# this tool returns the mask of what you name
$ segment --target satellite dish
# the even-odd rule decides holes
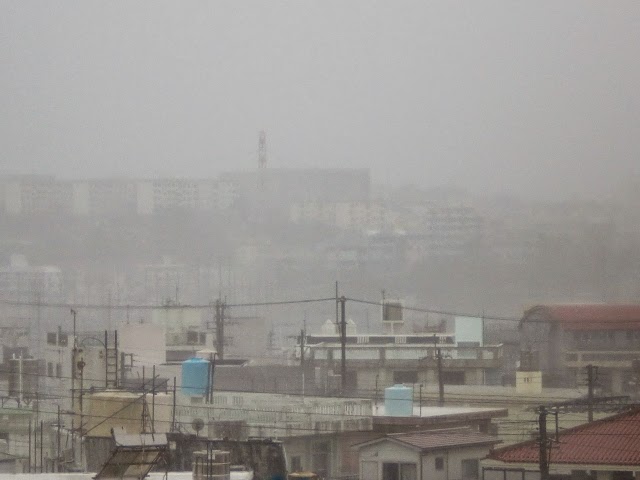
[[[204,420],[200,418],[194,418],[191,425],[193,429],[196,433],[198,436],[198,434],[204,427]]]

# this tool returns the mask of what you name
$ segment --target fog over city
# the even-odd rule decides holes
[[[506,193],[538,198],[596,197],[610,192],[639,170],[640,122],[637,86],[640,82],[640,63],[636,61],[639,30],[640,5],[633,1],[616,2],[615,9],[603,1],[542,2],[390,2],[361,0],[318,2],[251,1],[241,2],[2,2],[0,53],[3,66],[0,78],[2,112],[0,173],[46,173],[72,177],[134,176],[215,176],[222,170],[254,168],[256,133],[264,128],[269,134],[271,167],[370,167],[375,184],[413,183],[421,187],[455,186],[481,193]]]
[[[134,457],[142,470],[164,457],[167,469],[200,480],[213,464],[225,479],[420,480],[525,480],[577,480],[640,480],[640,189],[640,1],[428,1],[424,0],[62,1],[0,0],[0,474],[78,472],[97,480],[120,477]],[[603,446],[579,457],[586,434]],[[545,430],[556,417],[556,442]],[[612,451],[633,452],[635,456],[605,457]]]

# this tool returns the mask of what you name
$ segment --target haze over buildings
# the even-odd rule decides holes
[[[41,3],[7,0],[0,7],[0,360],[0,471],[98,470],[116,448],[166,453],[171,469],[184,470],[217,444],[233,462],[251,464],[257,480],[283,478],[294,470],[313,470],[326,480],[409,479],[480,480],[480,461],[496,443],[539,438],[539,447],[557,449],[542,428],[555,412],[560,431],[629,405],[640,397],[640,97],[640,61],[640,2],[538,2],[310,1]],[[604,455],[597,464],[558,471],[576,480],[639,480],[640,445],[624,444],[635,454],[635,463],[613,469]],[[527,470],[537,446],[529,443],[489,460],[495,466],[525,457]],[[602,426],[613,438],[626,430],[615,420]],[[548,480],[541,455],[539,473],[527,480]],[[116,452],[109,470],[123,468]],[[146,450],[149,430],[157,452]],[[564,431],[572,446],[580,437]]]
[[[4,117],[0,125],[0,172],[53,174],[78,178],[125,176],[210,178],[226,170],[248,170],[255,166],[257,132],[268,131],[270,167],[341,167],[370,168],[375,183],[412,184],[424,187],[457,186],[479,192],[519,194],[532,198],[566,199],[577,195],[590,198],[613,190],[630,175],[637,174],[640,149],[638,91],[640,68],[636,58],[640,6],[634,1],[617,2],[616,9],[596,1],[541,2],[514,5],[507,2],[465,2],[456,4],[408,1],[397,4],[362,0],[351,2],[304,2],[182,3],[137,4],[68,2],[39,6],[18,1],[3,2],[1,54],[4,66],[0,81]]]

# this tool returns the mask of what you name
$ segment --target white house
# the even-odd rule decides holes
[[[494,445],[500,442],[497,438],[465,428],[436,430],[388,435],[353,446],[359,450],[360,472],[360,480],[476,480],[480,478],[479,460],[487,456]]]

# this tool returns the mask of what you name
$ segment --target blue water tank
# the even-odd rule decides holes
[[[209,360],[194,357],[187,360],[182,363],[182,377],[181,390],[183,395],[190,396],[203,396],[207,395],[209,383]]]
[[[412,416],[413,412],[413,388],[400,384],[385,388],[385,414],[388,416]]]

